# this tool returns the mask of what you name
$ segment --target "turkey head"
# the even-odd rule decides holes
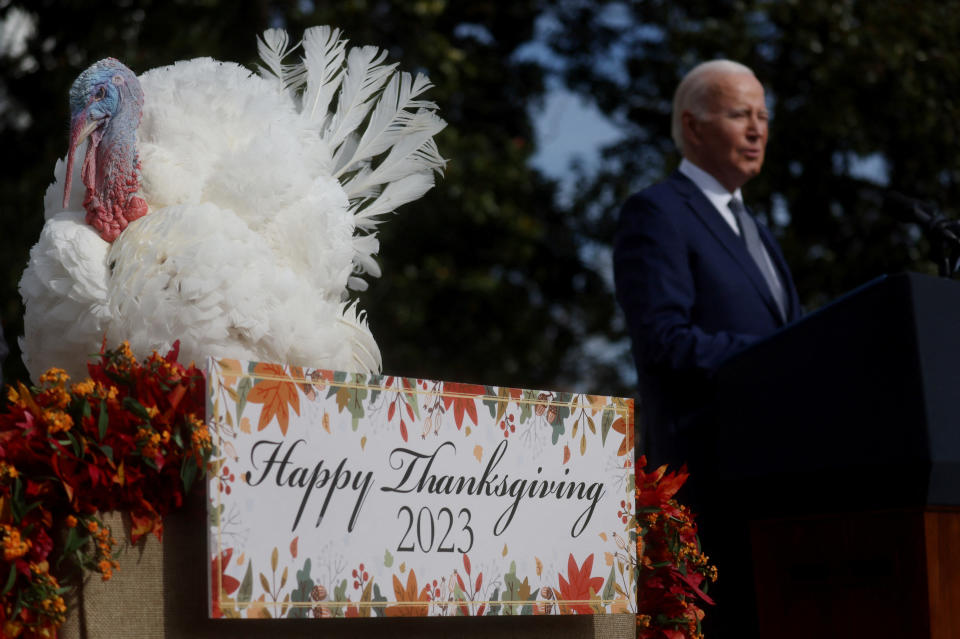
[[[86,190],[83,204],[87,221],[106,242],[113,242],[130,222],[146,214],[147,203],[135,194],[139,188],[140,168],[136,147],[136,131],[140,123],[143,103],[143,94],[138,80],[131,70],[114,58],[108,58],[95,63],[77,78],[70,89],[70,135],[63,206],[68,205],[75,151],[85,140],[89,140],[81,169],[81,179]]]

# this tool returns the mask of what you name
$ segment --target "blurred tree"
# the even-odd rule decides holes
[[[954,45],[960,35],[960,4],[934,0],[871,2],[864,0],[699,0],[587,1],[561,0],[552,12],[550,45],[565,62],[564,78],[571,89],[593,97],[603,111],[626,131],[626,138],[606,150],[600,171],[582,179],[572,218],[597,220],[592,228],[602,241],[611,242],[618,207],[628,194],[666,176],[680,160],[668,133],[672,94],[681,77],[698,62],[720,57],[738,60],[753,68],[766,87],[773,114],[765,171],[745,187],[747,198],[779,236],[808,311],[879,274],[908,270],[935,272],[926,242],[912,229],[881,210],[884,187],[937,203],[943,212],[955,218],[960,187],[960,102],[955,91],[960,81],[960,57]]]
[[[85,2],[44,1],[0,2],[3,25],[28,15],[33,31],[16,47],[0,45],[0,144],[6,149],[0,191],[0,214],[12,232],[0,239],[0,299],[8,338],[22,333],[17,282],[42,225],[42,195],[51,178],[54,161],[66,151],[67,90],[75,76],[90,63],[108,55],[121,58],[137,72],[200,54],[255,65],[255,34],[269,26],[284,26],[296,38],[306,26],[329,23],[343,28],[351,43],[381,45],[404,69],[425,71],[436,86],[430,93],[449,125],[437,141],[442,154],[450,160],[446,174],[425,198],[404,208],[381,228],[381,259],[384,275],[359,296],[382,350],[385,370],[399,374],[530,387],[565,387],[576,382],[583,390],[613,392],[599,384],[616,381],[614,369],[590,358],[585,337],[609,325],[613,304],[598,275],[583,260],[573,221],[554,202],[555,185],[527,166],[534,144],[529,108],[544,92],[543,69],[514,55],[532,36],[543,2],[449,2],[442,0],[356,0],[325,4],[298,0],[216,2],[129,0],[102,11],[91,11]],[[14,345],[14,353],[6,365],[7,377],[25,377]]]

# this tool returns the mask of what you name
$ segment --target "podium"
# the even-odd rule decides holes
[[[960,636],[960,513],[960,283],[916,274],[880,277],[730,359],[717,373],[717,396],[719,479],[744,505],[736,516],[749,518],[761,637],[911,637],[937,639]]]

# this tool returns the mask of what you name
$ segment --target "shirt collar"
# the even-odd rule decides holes
[[[737,188],[733,193],[726,190],[716,178],[685,158],[681,162],[678,170],[692,181],[704,194],[711,202],[717,210],[722,212],[726,210],[731,199],[737,199],[743,202],[741,189]]]

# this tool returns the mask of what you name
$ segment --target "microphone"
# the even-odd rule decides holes
[[[887,191],[884,196],[883,209],[902,221],[917,224],[930,236],[931,240],[938,240],[960,245],[960,228],[957,221],[940,216],[931,206],[919,200],[911,198],[894,191]]]

